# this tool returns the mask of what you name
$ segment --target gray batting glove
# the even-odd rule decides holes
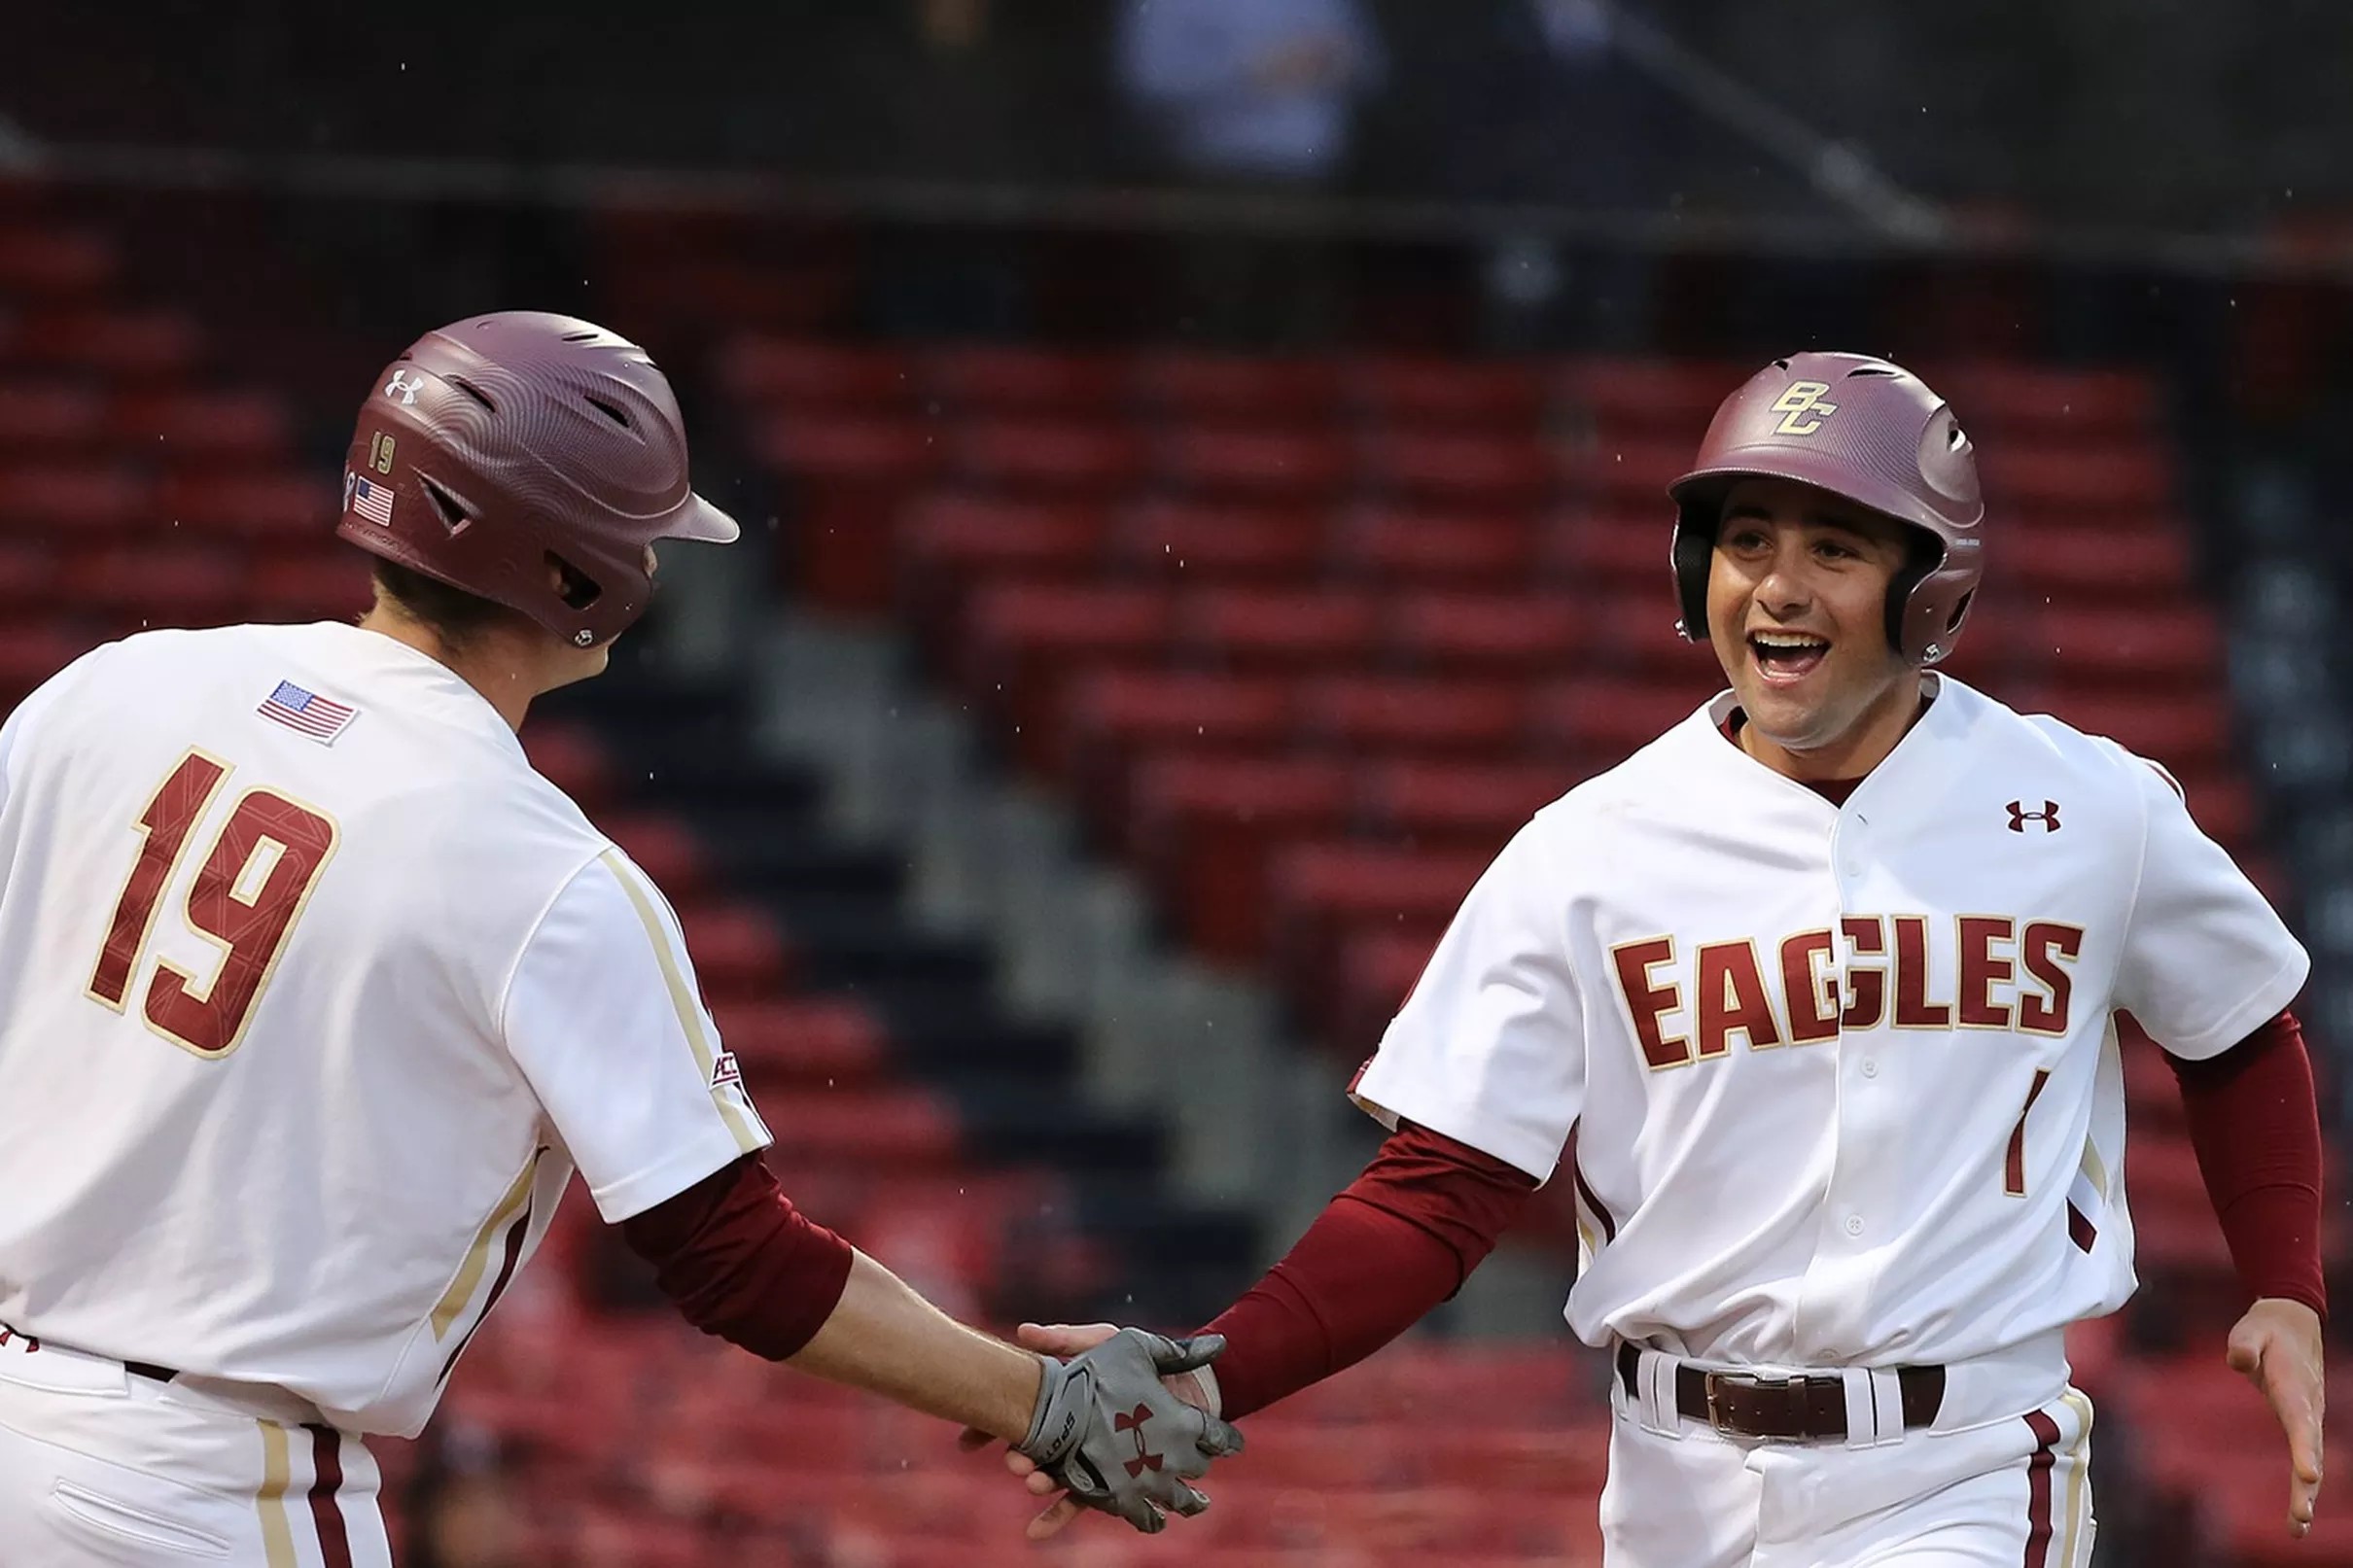
[[[1048,1359],[1029,1435],[1017,1446],[1083,1506],[1119,1516],[1145,1534],[1165,1528],[1168,1513],[1198,1515],[1210,1500],[1187,1482],[1206,1474],[1211,1460],[1241,1452],[1244,1438],[1231,1424],[1185,1404],[1163,1386],[1160,1378],[1203,1369],[1225,1348],[1222,1336],[1206,1335],[1179,1342],[1129,1327],[1066,1363]]]

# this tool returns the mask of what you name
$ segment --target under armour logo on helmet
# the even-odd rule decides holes
[[[2036,812],[2025,811],[2020,801],[2015,800],[2007,804],[2010,831],[2023,834],[2026,821],[2042,821],[2046,833],[2056,832],[2061,826],[2058,803],[2046,799],[2043,804],[2043,810]]]
[[[1163,1457],[1146,1450],[1143,1428],[1151,1416],[1150,1407],[1141,1404],[1130,1413],[1115,1413],[1113,1423],[1115,1431],[1132,1433],[1138,1457],[1124,1462],[1126,1473],[1132,1480],[1147,1469],[1157,1474],[1163,1467]]]
[[[404,406],[413,406],[417,392],[424,387],[421,375],[413,381],[406,378],[405,372],[396,369],[384,390],[384,395],[388,398],[398,396]]]

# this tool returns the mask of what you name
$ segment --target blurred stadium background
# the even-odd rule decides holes
[[[780,1137],[772,1161],[800,1202],[964,1314],[1192,1324],[1255,1276],[1372,1146],[1339,1093],[1475,872],[1531,808],[1622,755],[1715,688],[1713,663],[1672,638],[1663,485],[1753,364],[1803,345],[1892,354],[1951,397],[1982,447],[1994,513],[1991,579],[1956,672],[2161,758],[2316,951],[2305,1012],[2333,1108],[2353,1026],[2353,706],[2342,503],[2353,248],[2353,12],[2162,1],[1766,8],[1713,0],[780,0],[759,8],[500,5],[395,15],[256,0],[230,7],[138,3],[12,14],[0,61],[0,710],[91,642],[149,626],[352,614],[366,571],[331,540],[340,450],[373,370],[425,326],[495,306],[587,314],[650,345],[689,404],[702,487],[751,525],[745,546],[666,561],[667,598],[601,682],[544,705],[528,746],[680,903],[708,994]],[[576,1196],[553,1240],[474,1349],[427,1441],[381,1446],[407,1564],[962,1568],[1027,1561],[1020,1496],[940,1429],[764,1366],[677,1325]],[[1406,1345],[1258,1420],[1209,1518],[1154,1542],[1084,1527],[1044,1559],[1100,1568],[1208,1561],[1272,1568],[1596,1563],[1603,1372],[1558,1325],[1576,1240],[1559,1203]],[[2313,1540],[2288,1548],[2279,1440],[2219,1353],[2235,1288],[2162,1068],[2131,1060],[2144,1289],[2128,1311],[2081,1334],[2079,1381],[2098,1400],[2104,1565],[2353,1564],[2353,1487],[2333,1481]]]

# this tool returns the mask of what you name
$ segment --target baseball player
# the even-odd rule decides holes
[[[2266,1395],[2288,1437],[2291,1532],[2308,1529],[2321,1464],[2320,1141],[2310,1065],[2292,1013],[2308,959],[2254,888],[2198,827],[2162,768],[2051,717],[2022,715],[1930,668],[1952,651],[1980,582],[1982,507],[1971,443],[1941,398],[1893,364],[1816,352],[1774,362],[1721,405],[1692,471],[1674,484],[1673,572],[1685,635],[1711,643],[1731,688],[1638,752],[1536,815],[1477,883],[1352,1093],[1394,1136],[1271,1273],[1212,1325],[1230,1343],[1217,1369],[1185,1378],[1187,1395],[1237,1418],[1371,1353],[1457,1289],[1541,1180],[1571,1181],[1584,1245],[1565,1317],[1580,1340],[1611,1353],[1614,1423],[1601,1524],[1612,1568],[2080,1567],[2091,1552],[2088,1400],[2069,1383],[2066,1326],[2119,1307],[2134,1287],[2117,1014],[2126,1011],[2164,1047],[2182,1085],[2198,1159],[2252,1305],[2229,1337],[2228,1358]],[[1025,1343],[1066,1351],[1096,1341],[1098,1329],[1024,1329]],[[1051,1534],[1071,1512],[1055,1505],[1031,1529]]]
[[[0,728],[0,1550],[9,1568],[231,1562],[265,1568],[379,1568],[390,1560],[365,1434],[416,1434],[481,1321],[534,1252],[575,1169],[689,1320],[755,1352],[1003,1436],[1142,1529],[1205,1504],[1186,1482],[1238,1440],[1163,1391],[1157,1374],[1205,1362],[1217,1346],[1141,1336],[1064,1365],[966,1330],[791,1205],[760,1163],[770,1137],[702,1003],[676,916],[645,875],[527,762],[514,733],[536,694],[594,675],[650,599],[654,540],[733,540],[737,525],[691,491],[682,423],[668,383],[642,349],[587,321],[507,313],[429,332],[383,374],[360,414],[338,532],[376,559],[376,606],[361,622],[150,633],[94,649],[37,691]]]

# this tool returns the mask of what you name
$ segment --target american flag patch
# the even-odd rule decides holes
[[[387,528],[391,527],[394,494],[389,486],[374,483],[355,473],[350,476],[350,495],[348,508],[379,526]]]
[[[357,710],[318,695],[292,682],[283,679],[257,710],[260,715],[295,730],[324,746],[331,745],[357,715]]]

